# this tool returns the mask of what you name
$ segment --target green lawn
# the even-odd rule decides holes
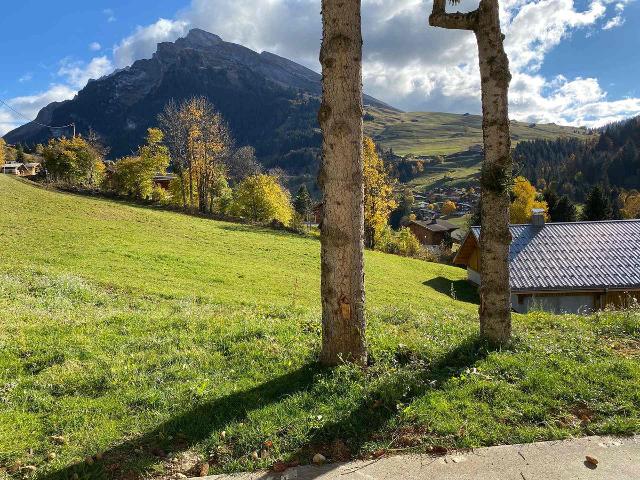
[[[523,442],[597,433],[640,433],[640,312],[600,313],[589,317],[536,314],[515,317],[513,345],[493,351],[477,340],[476,296],[458,269],[368,251],[366,273],[371,364],[365,371],[347,366],[330,371],[315,365],[320,336],[318,240],[46,190],[0,175],[0,244],[0,477],[22,478],[30,465],[39,479],[110,479],[166,477],[175,472],[187,473],[197,461],[208,460],[212,473],[268,467],[277,460],[308,462],[317,451],[334,460],[381,453]]]

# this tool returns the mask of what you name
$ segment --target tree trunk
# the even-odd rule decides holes
[[[323,334],[320,361],[326,365],[335,365],[345,361],[365,364],[367,357],[365,338],[363,250],[364,246],[363,179],[362,143],[363,139],[362,72],[362,48],[360,0],[322,0],[323,37],[320,55],[323,77],[323,95],[319,115],[319,121],[323,135],[322,150],[323,154],[319,182],[323,190],[323,219],[321,227],[321,281]]]
[[[481,214],[480,257],[480,334],[494,343],[503,343],[509,340],[511,333],[511,307],[508,260],[511,237],[509,229],[510,181],[512,170],[510,131],[508,112],[508,91],[511,78],[507,57],[503,45],[503,37],[500,28],[498,0],[481,0],[479,8],[478,28],[476,34],[478,46],[481,81],[483,120],[483,133],[485,156],[481,177],[481,195],[482,201]]]
[[[509,229],[510,182],[512,171],[512,165],[508,111],[508,91],[511,78],[507,57],[503,44],[504,37],[500,28],[498,0],[481,0],[478,9],[467,13],[445,13],[445,0],[434,0],[433,11],[429,19],[430,25],[451,29],[462,29],[474,31],[477,40],[481,81],[483,121],[484,159],[481,176],[481,217],[480,256],[480,306],[479,311],[481,335],[493,343],[503,343],[509,340],[511,335],[511,309],[508,260],[511,237]]]

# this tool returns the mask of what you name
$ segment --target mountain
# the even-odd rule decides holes
[[[238,144],[254,146],[261,161],[268,166],[280,166],[295,173],[315,172],[321,138],[316,118],[321,92],[321,75],[294,62],[268,52],[258,53],[240,45],[223,41],[219,36],[194,28],[187,36],[172,43],[160,43],[152,59],[138,60],[131,66],[89,83],[72,100],[50,104],[41,110],[36,121],[47,125],[66,125],[74,121],[80,134],[93,128],[110,148],[110,156],[114,158],[129,154],[142,142],[147,128],[157,125],[157,116],[171,99],[178,101],[197,95],[205,95],[225,117]],[[7,134],[5,138],[8,143],[30,145],[45,142],[52,136],[50,130],[31,122]],[[365,94],[365,104],[391,113],[397,110]]]

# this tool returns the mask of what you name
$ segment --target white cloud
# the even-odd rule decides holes
[[[48,90],[36,93],[32,95],[16,97],[6,101],[15,111],[19,112],[29,119],[35,119],[39,111],[44,107],[53,102],[67,100],[73,98],[77,90],[75,90],[66,85],[60,84],[54,84]],[[0,110],[0,136],[26,122],[26,119],[3,106]]]
[[[620,15],[615,15],[617,16],[610,18],[602,28],[604,30],[608,30],[617,27],[621,26],[625,23],[625,19]]]
[[[96,42],[93,42],[89,44],[89,49],[92,51],[98,51],[102,49],[102,47],[100,43]]]
[[[480,85],[476,45],[473,33],[432,28],[426,24],[432,0],[363,0],[364,71],[363,76],[366,92],[406,110],[447,111],[462,113],[480,111]],[[609,29],[623,24],[625,8],[631,0],[589,0],[582,9],[572,0],[503,0],[501,4],[501,17],[513,78],[510,94],[511,117],[534,122],[551,122],[567,124],[594,125],[640,113],[640,101],[636,99],[610,100],[596,78],[546,78],[538,73],[548,53],[559,44],[582,31],[588,35],[598,28]],[[224,40],[239,43],[258,51],[265,50],[284,56],[319,71],[318,54],[321,36],[320,6],[318,0],[191,0],[190,6],[171,19],[161,19],[150,25],[140,27],[114,47],[112,57],[97,57],[87,64],[66,61],[59,70],[71,89],[81,88],[89,78],[97,78],[116,68],[126,67],[138,59],[152,57],[158,42],[173,41],[195,26],[220,35]],[[454,8],[466,12],[477,7],[478,0],[464,0]],[[116,19],[112,9],[103,11],[108,19]]]
[[[106,18],[108,23],[112,23],[116,21],[117,19],[115,15],[115,13],[113,9],[108,8],[103,10],[103,13]]]
[[[136,60],[143,58],[148,58],[155,52],[158,43],[168,41],[173,41],[188,32],[188,22],[181,20],[174,20],[160,19],[156,22],[146,27],[138,27],[134,33],[120,42],[114,49],[113,54],[115,64],[119,69],[130,65]]]
[[[33,79],[33,75],[30,71],[19,78],[18,81],[19,83],[23,83],[31,81]]]
[[[90,79],[98,79],[103,76],[112,72],[114,68],[110,60],[105,56],[93,58],[87,65],[83,62],[72,61],[68,59],[63,59],[58,74],[59,76],[66,77],[68,84],[78,89],[83,88]]]

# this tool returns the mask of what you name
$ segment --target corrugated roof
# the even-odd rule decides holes
[[[511,289],[524,291],[539,290],[564,290],[612,288],[621,289],[640,288],[640,220],[558,223],[548,223],[544,226],[522,225],[511,225],[510,230],[513,238],[510,250],[510,277]],[[472,227],[473,234],[479,239],[480,227]]]

